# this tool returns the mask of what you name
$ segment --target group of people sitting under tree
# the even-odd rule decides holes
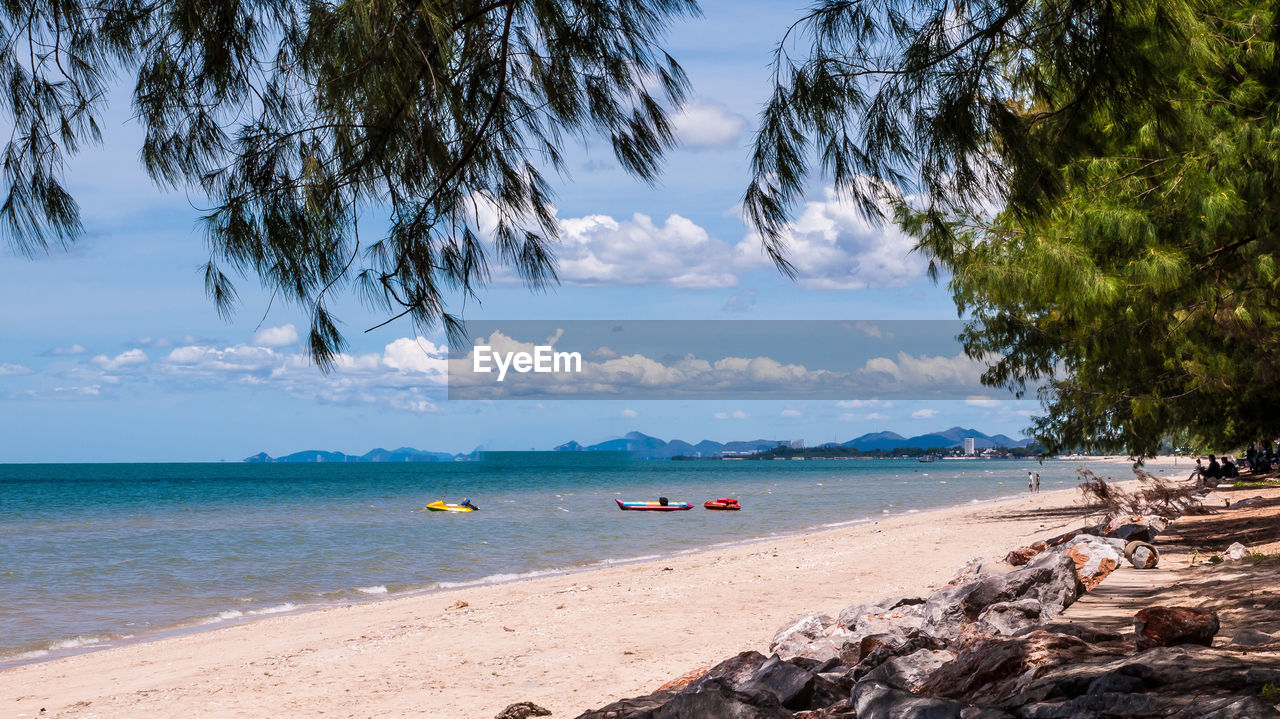
[[[1229,456],[1224,455],[1220,464],[1215,455],[1210,454],[1208,467],[1204,466],[1201,459],[1196,458],[1196,465],[1188,479],[1195,479],[1199,485],[1208,480],[1215,480],[1239,477],[1239,468]]]
[[[1251,444],[1246,452],[1246,461],[1250,469],[1253,474],[1259,474],[1270,471],[1277,458],[1271,442],[1263,442],[1260,448],[1259,443]]]
[[[1230,456],[1223,455],[1220,462],[1216,455],[1210,454],[1207,467],[1203,464],[1201,459],[1196,458],[1196,465],[1188,479],[1195,480],[1197,484],[1214,483],[1221,479],[1232,479],[1239,476],[1240,469]],[[1252,443],[1246,451],[1244,464],[1253,475],[1262,474],[1270,471],[1280,454],[1274,450],[1272,442]]]

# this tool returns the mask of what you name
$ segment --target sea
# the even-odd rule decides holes
[[[313,608],[583,570],[856,523],[902,514],[1024,495],[1028,470],[1041,473],[1043,491],[1076,486],[1076,468],[1087,465],[1104,476],[1133,477],[1127,466],[1062,460],[968,460],[640,461],[619,453],[492,452],[467,462],[304,464],[54,464],[0,465],[0,667]],[[661,496],[698,505],[692,511],[666,513],[619,512],[614,499],[655,500]],[[454,504],[468,497],[481,511],[463,514],[427,512],[424,505],[442,498]],[[700,503],[716,497],[738,497],[742,511],[706,512]]]

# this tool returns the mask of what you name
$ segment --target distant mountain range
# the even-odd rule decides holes
[[[243,462],[256,463],[322,463],[379,462],[424,462],[451,461],[460,456],[441,452],[424,451],[408,447],[402,447],[395,450],[388,450],[381,448],[374,449],[362,455],[349,455],[339,452],[316,450],[308,450],[274,458],[264,452],[245,458]]]
[[[697,456],[708,457],[729,452],[745,453],[773,449],[783,442],[761,439],[723,443],[707,440],[694,444],[681,440],[666,441],[638,432],[630,432],[623,437],[587,446],[572,440],[556,447],[555,451],[625,451],[643,459],[665,459],[677,456]],[[881,432],[866,434],[842,443],[827,443],[821,446],[837,445],[863,451],[890,451],[906,447],[913,447],[923,449],[961,447],[967,438],[973,438],[975,449],[985,449],[995,447],[1022,447],[1032,443],[1030,439],[1017,440],[1002,434],[988,435],[977,430],[958,427],[906,438],[894,432]]]
[[[866,434],[839,445],[864,451],[882,450],[889,451],[903,447],[932,448],[948,448],[963,445],[965,438],[973,438],[975,449],[985,449],[993,447],[1022,447],[1032,443],[1031,439],[1014,439],[1002,434],[987,435],[977,430],[955,426],[945,430],[906,438],[894,432],[881,432]]]
[[[710,457],[727,453],[750,453],[772,449],[786,442],[762,439],[724,442],[705,440],[692,444],[679,439],[668,441],[633,431],[622,437],[587,446],[573,440],[555,447],[555,451],[612,451],[629,452],[639,459],[667,459],[677,456],[696,457]],[[960,447],[966,438],[973,437],[976,450],[997,447],[1022,447],[1032,443],[1030,439],[1015,440],[1003,434],[987,435],[977,430],[954,427],[946,430],[906,438],[894,432],[881,432],[866,434],[842,443],[827,443],[819,446],[841,446],[862,451],[892,451],[906,446],[924,449]],[[357,456],[334,451],[308,450],[277,457],[261,452],[242,460],[251,463],[295,463],[424,462],[451,461],[474,457],[476,451],[469,455],[427,451],[406,447],[393,450],[378,448]]]

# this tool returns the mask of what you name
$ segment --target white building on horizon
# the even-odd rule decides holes
[[[971,456],[975,454],[975,439],[971,437],[964,439],[964,454],[967,456]]]

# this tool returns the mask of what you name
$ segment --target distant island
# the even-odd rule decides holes
[[[429,462],[450,461],[467,458],[468,455],[454,454],[420,450],[408,447],[402,447],[395,450],[376,448],[362,455],[348,455],[341,452],[317,450],[308,450],[277,457],[273,457],[263,451],[242,460],[248,463],[349,463],[372,462]]]
[[[571,440],[553,448],[558,452],[627,452],[637,459],[687,459],[761,456],[766,453],[788,456],[847,456],[855,454],[882,456],[889,454],[920,454],[963,448],[967,439],[972,439],[974,451],[1001,449],[1030,451],[1033,439],[1016,440],[1002,434],[988,435],[976,430],[956,426],[942,431],[909,437],[886,431],[865,434],[842,443],[833,442],[806,448],[803,440],[756,439],[725,442],[703,440],[695,444],[678,439],[667,441],[635,431],[618,438],[590,445]],[[308,450],[277,457],[261,452],[242,460],[249,463],[353,463],[376,462],[444,462],[474,459],[479,449],[465,455],[402,447],[394,450],[374,449],[362,455],[350,455],[337,451]]]
[[[796,456],[810,455],[815,456],[865,454],[876,456],[891,453],[919,454],[963,448],[967,439],[972,439],[974,451],[1004,448],[1011,450],[1027,450],[1034,442],[1030,439],[1017,440],[1002,434],[988,435],[979,431],[956,426],[945,430],[909,437],[886,431],[865,434],[842,443],[827,443],[807,448],[803,440],[773,440],[759,439],[721,443],[706,439],[694,444],[679,439],[667,441],[638,432],[631,432],[619,438],[587,446],[573,440],[558,446],[554,450],[563,452],[586,451],[618,451],[629,452],[638,459],[711,458],[759,456],[768,453]]]

